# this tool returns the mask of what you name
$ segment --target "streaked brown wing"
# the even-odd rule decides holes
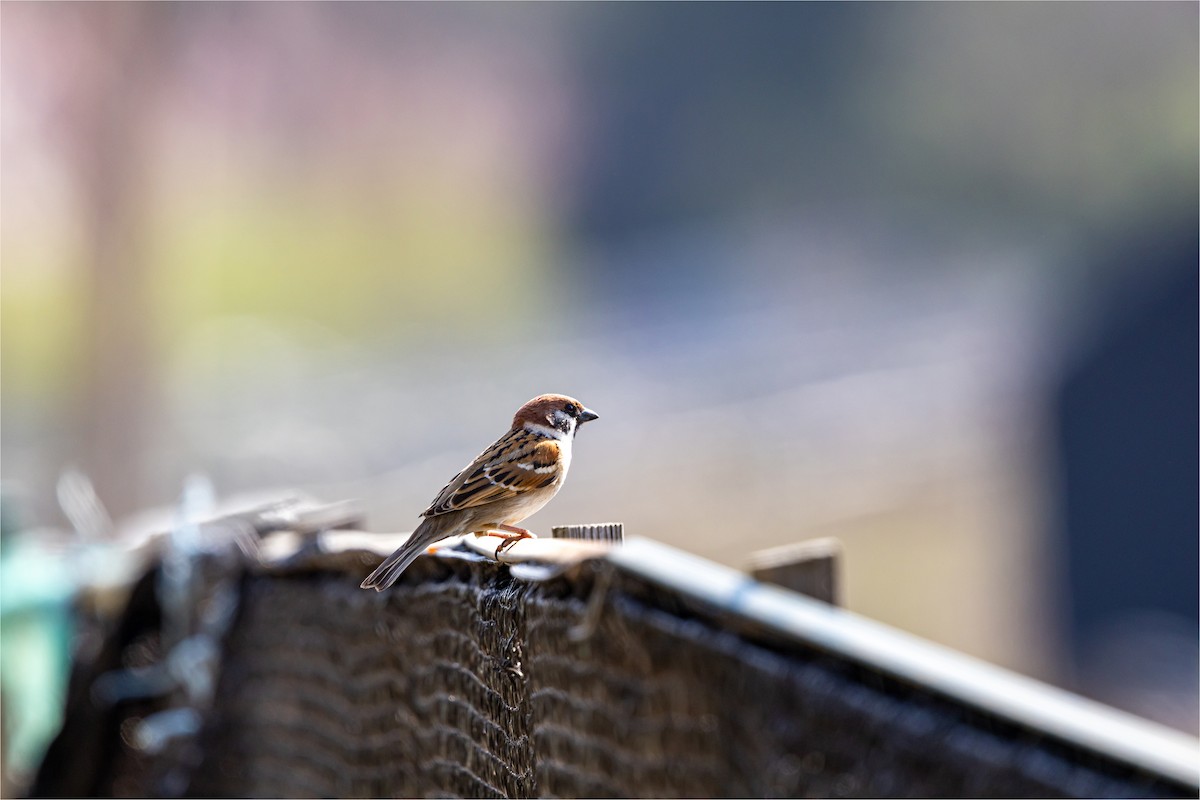
[[[422,515],[428,517],[513,498],[525,492],[548,487],[559,478],[559,445],[554,441],[520,430],[511,431],[478,456],[475,460],[448,483]]]

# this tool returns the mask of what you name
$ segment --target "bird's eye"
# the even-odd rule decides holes
[[[574,404],[567,404],[564,408],[565,414],[566,412],[569,416],[576,417],[579,413],[579,408]]]

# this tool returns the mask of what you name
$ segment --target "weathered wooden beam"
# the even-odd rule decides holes
[[[820,538],[758,551],[751,555],[750,571],[755,579],[782,587],[834,605],[839,603],[839,574],[842,550],[840,542],[831,538]]]

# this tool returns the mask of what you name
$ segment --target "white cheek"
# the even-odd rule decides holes
[[[525,428],[528,431],[537,435],[561,441],[564,440],[564,434],[560,431],[554,428],[548,426],[535,423],[526,423]]]

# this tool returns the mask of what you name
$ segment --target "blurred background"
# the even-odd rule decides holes
[[[63,580],[58,478],[69,468],[85,473],[118,531],[175,500],[188,474],[206,472],[223,496],[300,489],[327,500],[358,498],[373,530],[409,530],[438,487],[506,427],[518,405],[542,391],[571,393],[602,415],[580,435],[569,485],[530,526],[620,519],[629,530],[741,568],[758,548],[833,535],[845,548],[844,602],[851,610],[1195,734],[1198,697],[1197,337],[1198,15],[1194,3],[629,5],[4,3],[2,11],[2,290],[0,300],[5,587],[5,750],[30,763],[58,724],[50,705],[22,709],[13,681],[41,681],[40,698],[61,694],[66,674],[42,668],[71,649],[70,628],[21,623]]]

